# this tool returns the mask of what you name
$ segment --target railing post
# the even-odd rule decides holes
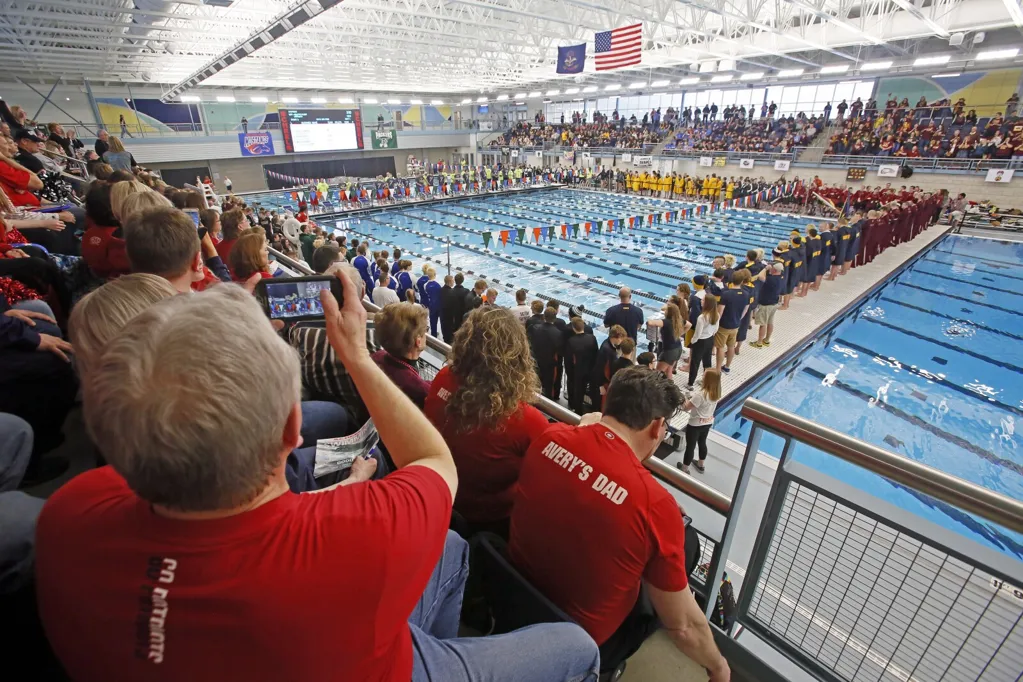
[[[705,613],[708,619],[712,618],[715,610],[722,576],[736,532],[739,516],[752,475],[763,431],[754,423],[750,435],[733,494],[730,508],[725,517],[721,541],[715,547],[707,577],[707,601]]]

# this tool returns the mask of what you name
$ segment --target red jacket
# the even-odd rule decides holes
[[[126,252],[125,241],[120,235],[121,228],[117,226],[98,226],[90,223],[82,239],[81,248],[82,257],[95,275],[103,279],[112,279],[131,272],[131,267]]]
[[[224,264],[229,266],[229,256],[230,252],[237,240],[237,239],[226,239],[214,244],[217,252]]]

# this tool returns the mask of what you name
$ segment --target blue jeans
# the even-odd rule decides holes
[[[519,682],[596,682],[600,665],[598,648],[591,637],[577,625],[569,623],[538,624],[503,635],[472,638],[457,638],[463,592],[468,572],[468,544],[454,532],[448,531],[444,551],[418,603],[408,619],[413,642],[413,665],[412,682],[498,682],[504,680]]]
[[[16,491],[30,459],[33,443],[33,431],[27,422],[13,415],[0,413],[0,594],[12,592],[24,585],[32,577],[34,552],[34,533],[36,521],[45,501]]]
[[[24,300],[15,304],[12,308],[18,310],[22,310],[40,313],[55,319],[54,313],[51,307],[43,300]],[[45,334],[62,338],[62,334],[59,328],[54,324],[40,320],[34,320],[35,324],[34,330],[41,334]]]
[[[346,409],[339,404],[327,401],[301,401],[302,417],[301,434],[303,442],[303,447],[296,448],[287,458],[285,473],[291,491],[298,493],[314,490],[318,487],[314,478],[316,446],[317,440],[344,436],[349,434],[351,419]]]

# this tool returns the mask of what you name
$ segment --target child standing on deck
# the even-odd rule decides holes
[[[682,463],[678,466],[685,473],[690,474],[689,465],[693,463],[693,458],[697,447],[699,447],[699,458],[694,464],[700,473],[705,471],[705,462],[708,452],[706,441],[714,420],[716,406],[721,397],[721,373],[714,369],[707,369],[704,373],[701,387],[687,398],[683,408],[691,414],[685,432],[685,449]]]

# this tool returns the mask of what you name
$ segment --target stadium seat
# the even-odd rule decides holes
[[[495,621],[494,634],[501,634],[539,623],[572,622],[571,618],[533,586],[505,557],[506,542],[492,533],[480,533],[473,538],[474,568],[479,571],[485,597]],[[601,682],[615,682],[620,679],[626,667],[626,661],[607,661],[601,660]]]

